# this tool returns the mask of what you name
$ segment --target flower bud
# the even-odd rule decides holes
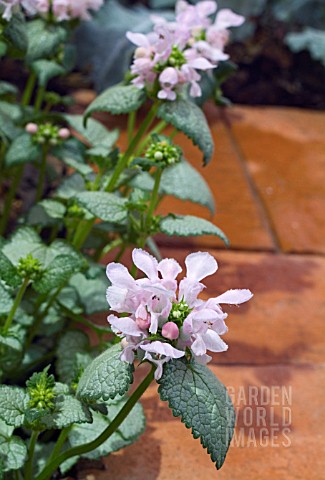
[[[36,133],[37,133],[38,129],[38,125],[35,123],[29,122],[31,123],[26,124],[25,129],[26,132],[32,135]]]
[[[179,334],[179,330],[177,326],[174,322],[168,322],[162,326],[162,335],[170,340],[174,340],[178,338]]]
[[[59,137],[63,140],[65,140],[70,137],[70,133],[69,129],[65,128],[60,128],[58,134]]]
[[[136,47],[135,54],[135,58],[143,58],[147,56],[147,49],[144,47],[138,47],[137,49]]]

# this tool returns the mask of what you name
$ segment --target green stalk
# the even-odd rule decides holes
[[[38,112],[40,111],[46,89],[44,86],[39,86],[36,98],[34,107],[36,112]]]
[[[115,248],[120,246],[123,242],[122,238],[117,238],[111,242],[103,248],[98,249],[95,254],[93,258],[96,262],[99,262],[102,257],[111,251]]]
[[[72,244],[76,249],[80,249],[83,245],[89,234],[95,222],[95,219],[90,219],[92,220],[82,221],[80,222],[77,228],[75,235],[73,239]]]
[[[0,154],[0,173],[3,167],[4,160],[6,151],[6,144],[2,139],[1,143]]]
[[[12,208],[12,203],[16,195],[17,190],[19,186],[23,175],[24,169],[24,165],[20,165],[22,166],[17,167],[15,171],[13,179],[8,193],[6,197],[4,208],[0,224],[0,235],[4,234],[6,230]]]
[[[25,466],[25,471],[24,480],[33,480],[33,458],[36,444],[38,437],[40,433],[39,431],[33,431],[30,439],[28,453],[28,458],[27,462]]]
[[[133,154],[135,150],[143,135],[150,126],[154,119],[158,108],[158,104],[156,102],[152,107],[147,116],[142,123],[137,133],[134,137],[125,153],[120,158],[118,162],[111,178],[106,188],[106,192],[112,192],[121,174],[126,167],[130,158]]]
[[[136,111],[134,111],[129,113],[128,117],[127,130],[127,134],[128,142],[131,142],[135,126],[136,118]]]
[[[158,197],[160,183],[163,170],[159,167],[156,172],[154,187],[152,193],[151,199],[147,215],[146,222],[147,227],[150,227],[155,208],[156,208]]]
[[[63,312],[67,317],[74,322],[83,324],[84,325],[90,328],[95,332],[98,334],[105,334],[109,333],[108,328],[101,327],[94,324],[80,315],[75,313],[63,305],[62,303],[58,302],[59,307],[60,307]]]
[[[70,449],[57,456],[55,459],[49,461],[43,470],[34,480],[48,480],[52,474],[63,462],[72,457],[76,456],[80,456],[97,448],[111,436],[118,428],[130,412],[134,406],[152,382],[154,375],[155,367],[153,367],[149,373],[131,396],[123,407],[110,424],[96,439],[83,445],[78,446]]]
[[[161,120],[156,126],[156,127],[149,132],[140,144],[137,150],[135,155],[139,157],[147,145],[150,141],[152,134],[158,134],[164,130],[168,124],[163,120]]]
[[[27,287],[29,283],[29,279],[25,278],[17,294],[16,298],[7,318],[3,328],[3,335],[5,336],[7,333],[10,327],[16,311],[20,304]]]
[[[39,176],[38,181],[37,190],[35,202],[38,203],[42,198],[44,188],[44,184],[46,175],[46,167],[47,161],[48,145],[44,143],[42,150],[42,155],[41,164],[39,172]]]
[[[70,426],[63,428],[58,438],[51,455],[49,459],[49,462],[53,460],[58,456],[61,451],[65,441],[70,431],[72,426],[70,424]]]
[[[22,102],[21,102],[23,106],[26,106],[30,104],[31,97],[36,83],[36,74],[33,72],[31,72],[26,85],[22,98]]]

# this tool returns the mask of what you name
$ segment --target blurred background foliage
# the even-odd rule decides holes
[[[228,49],[231,59],[239,67],[235,70],[229,62],[216,69],[216,78],[207,77],[203,79],[206,96],[213,96],[218,103],[226,103],[225,96],[235,103],[275,105],[288,105],[321,109],[325,107],[325,0],[218,0],[218,8],[230,8],[246,17],[246,22],[242,27],[234,29]],[[116,0],[107,0],[104,6],[94,17],[92,21],[83,23],[77,31],[75,38],[78,68],[89,73],[88,79],[98,91],[121,81],[131,62],[134,47],[125,36],[127,30],[146,33],[152,29],[151,14],[158,14],[169,20],[173,19],[175,0],[150,0],[141,2]],[[223,81],[222,93],[219,86]],[[231,71],[232,75],[224,81]],[[193,0],[189,3],[198,3]]]

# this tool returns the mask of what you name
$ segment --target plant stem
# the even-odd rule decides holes
[[[12,203],[14,199],[22,178],[24,169],[24,165],[20,165],[15,171],[14,176],[9,191],[6,197],[4,208],[0,224],[0,235],[4,234],[7,227],[8,222],[12,208]]]
[[[83,245],[89,234],[95,222],[95,219],[90,219],[92,220],[82,221],[80,222],[77,228],[75,235],[73,239],[72,244],[76,249],[80,249]]]
[[[29,105],[31,98],[36,82],[36,74],[33,72],[31,72],[26,85],[22,98],[22,105],[25,106]]]
[[[38,181],[37,190],[35,202],[38,203],[41,199],[43,194],[45,177],[46,175],[46,168],[47,160],[48,146],[45,144],[42,149],[42,155],[41,164],[39,172],[39,176]]]
[[[159,167],[156,172],[154,187],[152,193],[151,199],[148,211],[146,220],[146,224],[148,228],[150,227],[153,215],[157,202],[159,190],[160,183],[163,170]]]
[[[120,246],[123,242],[122,238],[117,238],[111,242],[98,252],[94,258],[95,261],[99,261],[102,257],[115,248]]]
[[[162,131],[163,131],[167,124],[168,123],[163,120],[161,120],[156,126],[156,127],[149,132],[140,144],[136,152],[136,156],[140,156],[143,151],[147,145],[150,141],[152,133],[153,134],[158,134]]]
[[[73,322],[80,323],[90,328],[98,334],[104,334],[110,333],[110,331],[109,327],[101,327],[94,324],[80,315],[75,313],[63,305],[62,303],[58,302],[58,304],[61,309],[66,316],[70,318]]]
[[[70,431],[72,426],[70,424],[70,426],[63,428],[58,438],[51,455],[50,456],[49,461],[51,461],[55,459],[59,454],[68,435]]]
[[[66,460],[74,456],[80,456],[99,447],[104,442],[115,432],[127,416],[153,380],[155,368],[154,366],[149,373],[129,398],[127,402],[106,429],[94,440],[85,444],[70,449],[57,456],[55,459],[49,461],[43,470],[34,480],[47,480],[56,469]]]
[[[126,167],[130,158],[134,152],[143,135],[149,127],[153,121],[155,117],[158,107],[158,103],[154,103],[152,107],[147,116],[142,123],[137,133],[134,137],[124,155],[120,157],[112,176],[106,188],[106,192],[112,192],[121,174]]]
[[[127,134],[128,142],[131,142],[134,130],[136,118],[136,111],[134,111],[129,113],[128,117],[127,130]]]
[[[36,112],[38,112],[40,111],[44,96],[46,90],[44,86],[39,86],[35,102],[35,106],[34,107]]]
[[[32,480],[33,478],[32,474],[33,472],[33,460],[34,452],[37,440],[40,432],[38,431],[33,431],[30,439],[28,453],[28,459],[25,468],[25,472],[24,479],[27,480]]]
[[[16,298],[7,318],[3,328],[3,335],[5,336],[7,333],[10,327],[16,311],[20,304],[27,287],[29,283],[29,279],[25,278],[17,294]]]

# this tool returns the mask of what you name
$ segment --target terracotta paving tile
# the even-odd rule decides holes
[[[325,261],[323,257],[296,255],[278,255],[265,253],[231,252],[209,250],[217,259],[219,266],[218,273],[203,280],[207,287],[205,294],[207,298],[216,296],[231,288],[249,288],[254,294],[253,300],[239,307],[223,306],[229,314],[227,322],[230,331],[223,336],[230,349],[222,354],[215,354],[213,362],[217,363],[238,364],[317,363],[325,363],[325,330],[324,326],[325,312]],[[183,266],[185,256],[193,250],[163,249],[163,257],[176,257]]]
[[[273,250],[274,245],[264,220],[263,214],[256,204],[248,185],[236,153],[229,138],[227,130],[222,122],[210,114],[210,125],[215,143],[215,150],[214,157],[206,167],[202,167],[202,155],[186,136],[179,134],[175,137],[175,141],[183,148],[185,156],[190,162],[204,177],[212,190],[216,204],[216,214],[212,219],[208,210],[201,206],[179,200],[168,196],[161,204],[159,212],[165,214],[170,212],[200,216],[211,221],[224,231],[230,240],[231,248]],[[213,246],[224,247],[223,242],[216,237],[210,236],[177,239],[175,238],[169,239],[164,237],[159,240],[165,244],[177,244]]]
[[[199,440],[195,440],[179,419],[173,417],[165,402],[159,400],[156,385],[152,385],[145,394],[142,401],[148,420],[147,430],[137,443],[105,459],[106,472],[96,473],[96,480],[207,480],[211,479],[228,480],[259,480],[263,479],[292,480],[320,480],[324,478],[325,462],[319,453],[325,446],[325,441],[321,425],[325,420],[325,412],[324,407],[325,393],[320,383],[325,380],[325,369],[320,367],[265,366],[253,367],[212,366],[212,369],[221,381],[230,388],[237,413],[237,422],[236,433],[225,463],[221,470],[217,472],[209,457],[201,446]],[[253,388],[257,395],[248,397]],[[308,378],[308,388],[306,388],[306,378]]]
[[[290,252],[316,252],[325,253],[325,143],[325,117],[323,113],[284,108],[264,108],[236,107],[227,113],[234,135],[247,162],[248,167],[258,190],[267,209],[283,251]]]

